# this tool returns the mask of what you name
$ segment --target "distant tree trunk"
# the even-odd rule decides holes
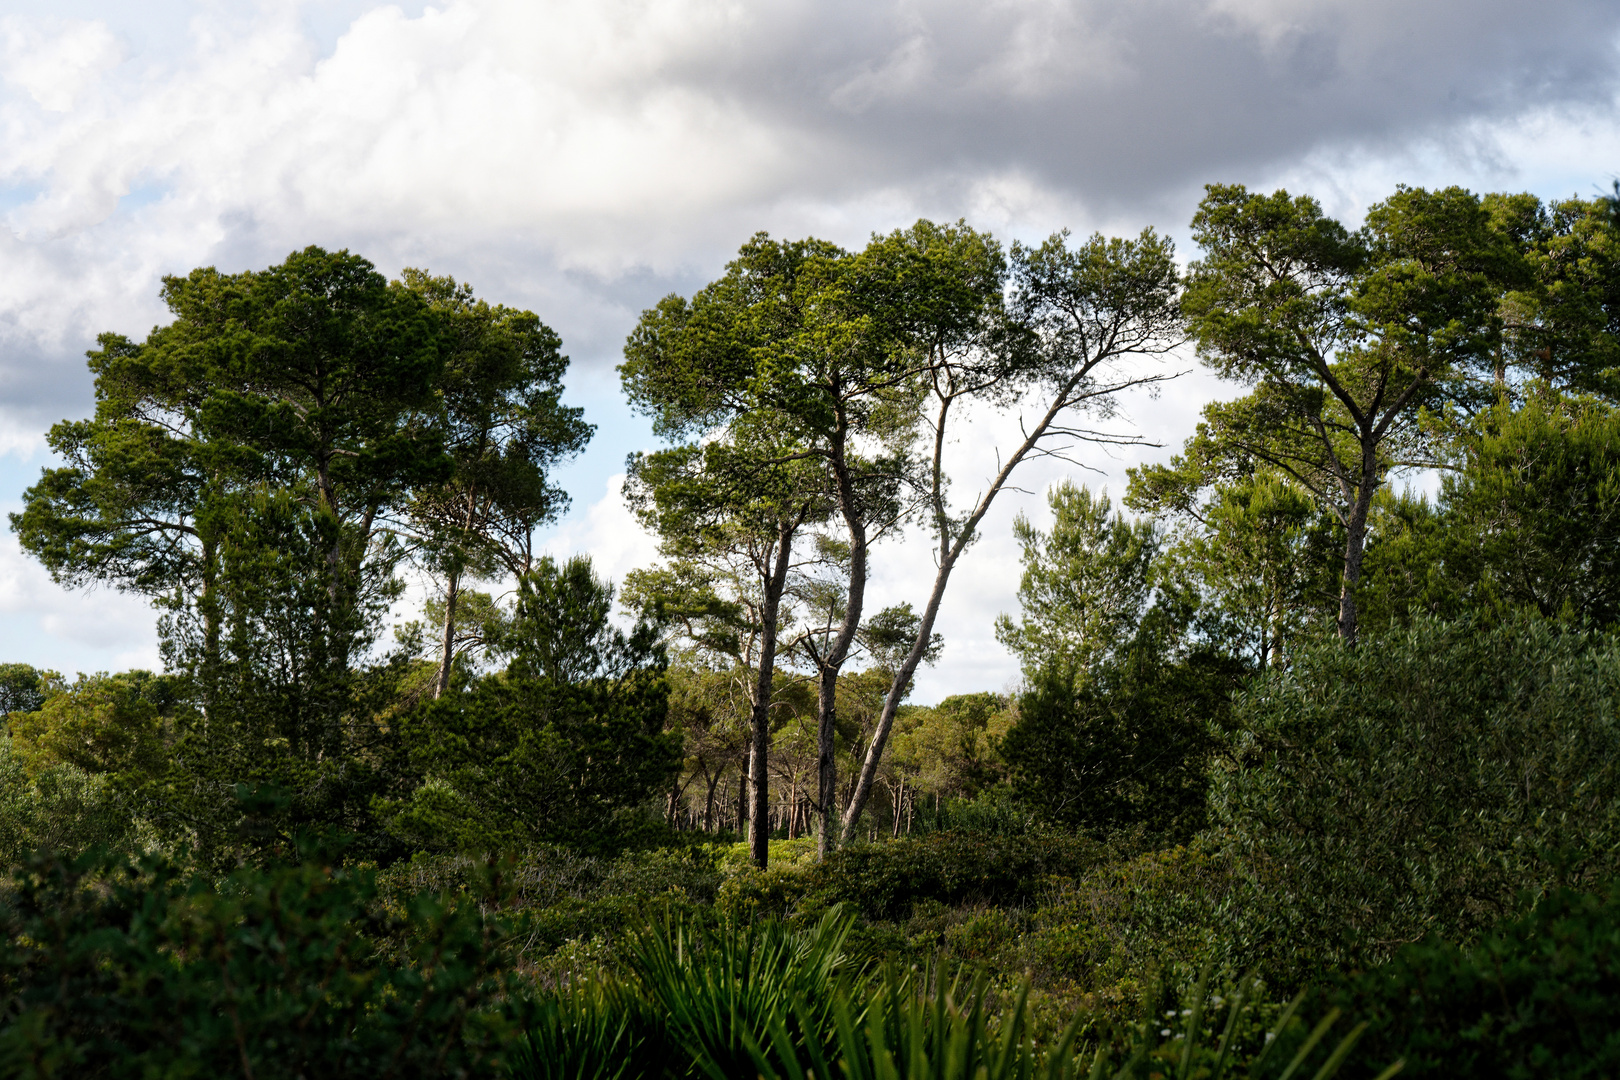
[[[704,775],[707,789],[703,819],[703,829],[706,834],[714,831],[714,820],[716,787],[720,780],[722,771],[717,767],[711,778],[706,771]]]
[[[445,603],[445,616],[442,631],[441,661],[436,682],[435,699],[442,698],[448,688],[454,652],[455,631],[454,622],[458,595],[459,573],[453,569],[447,576]]]

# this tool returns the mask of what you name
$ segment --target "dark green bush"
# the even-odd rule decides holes
[[[1041,671],[1020,701],[1017,721],[998,746],[1017,796],[1045,821],[1103,836],[1134,828],[1173,843],[1189,840],[1204,823],[1208,764],[1214,745],[1210,729],[1224,726],[1231,696],[1248,670],[1242,662],[1204,650],[1173,662],[1144,647],[1085,673],[1059,667]]]
[[[376,804],[395,836],[419,850],[463,852],[554,842],[589,850],[610,848],[638,824],[636,811],[680,769],[680,737],[663,731],[668,691],[660,670],[635,670],[616,680],[598,679],[573,685],[547,678],[486,677],[463,693],[425,704],[401,720],[402,741],[424,782],[404,799]]]
[[[1031,918],[1032,926],[1020,941],[1016,954],[1017,968],[1029,972],[1038,986],[1075,992],[1096,1012],[1130,1011],[1156,979],[1190,979],[1206,962],[1228,960],[1223,953],[1231,947],[1222,936],[1224,922],[1238,891],[1229,861],[1221,852],[1195,846],[1143,853],[1131,859],[1101,865],[1071,881],[1056,883]]]
[[[0,905],[0,1074],[18,1077],[249,1077],[253,1078],[444,1077],[487,1075],[515,1026],[503,926],[472,903],[450,905],[430,895],[413,896],[399,912],[379,903],[373,875],[313,861],[265,870],[243,869],[215,883],[184,875],[171,863],[153,856],[136,862],[93,854],[70,860],[35,855],[9,877]]]
[[[1610,891],[1607,897],[1561,890],[1542,898],[1529,913],[1505,922],[1468,950],[1435,938],[1404,947],[1385,965],[1359,976],[1340,979],[1334,997],[1346,1010],[1369,1019],[1368,1060],[1397,1056],[1407,1059],[1407,1076],[1466,1076],[1485,1080],[1541,1077],[1590,1078],[1620,1076],[1620,892]]]
[[[1508,914],[1520,893],[1620,876],[1620,649],[1612,639],[1520,615],[1495,626],[1419,621],[1408,630],[1366,637],[1352,650],[1332,641],[1297,651],[1286,671],[1274,671],[1245,691],[1234,708],[1235,737],[1213,777],[1211,813],[1254,891],[1254,901],[1240,907],[1244,935],[1267,954],[1273,970],[1304,978],[1322,967],[1374,963],[1431,932],[1464,943]]]
[[[950,905],[974,902],[1006,905],[1030,904],[1048,876],[1074,876],[1104,860],[1108,852],[1102,845],[1080,836],[1050,833],[1012,837],[980,833],[947,832],[911,839],[855,847],[841,851],[813,869],[811,898],[826,903],[850,903],[869,918],[893,920],[907,917],[918,900],[927,899]]]

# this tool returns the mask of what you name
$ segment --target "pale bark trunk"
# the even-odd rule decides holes
[[[860,815],[870,795],[898,707],[932,640],[933,630],[950,575],[997,495],[1004,488],[1014,470],[1047,434],[1060,415],[1073,404],[1069,397],[1092,365],[1073,374],[1054,394],[1050,406],[1002,466],[953,539],[949,532],[944,488],[943,451],[951,398],[943,398],[936,418],[932,474],[932,500],[939,536],[939,562],[934,584],[919,625],[918,634],[891,685],[846,812],[841,835],[845,844],[854,837]]]
[[[458,595],[459,573],[452,571],[447,576],[444,623],[442,628],[441,661],[436,681],[435,694],[436,699],[442,698],[448,688],[454,652],[454,621]]]
[[[817,859],[825,859],[832,849],[838,826],[837,769],[835,752],[837,679],[855,641],[864,609],[868,540],[865,514],[856,493],[847,458],[848,419],[841,412],[831,448],[831,461],[837,484],[839,505],[850,541],[850,575],[843,619],[839,631],[818,664],[818,717],[817,814],[819,821]]]

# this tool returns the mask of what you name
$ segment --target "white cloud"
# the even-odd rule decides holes
[[[0,453],[33,453],[48,423],[91,408],[82,353],[104,329],[140,336],[167,316],[156,298],[159,277],[212,263],[230,271],[263,266],[308,243],[360,250],[391,275],[408,264],[456,274],[493,299],[531,307],[559,329],[578,367],[603,371],[639,311],[666,292],[698,288],[755,229],[852,243],[920,216],[969,219],[1006,237],[1037,238],[1061,226],[1132,233],[1149,223],[1181,236],[1203,181],[1284,182],[1322,194],[1331,211],[1353,217],[1400,181],[1529,187],[1546,195],[1588,190],[1620,165],[1615,93],[1620,12],[1607,0],[1560,0],[1532,6],[1497,0],[890,0],[783,0],[451,0],[415,11],[355,2],[356,17],[327,43],[312,40],[301,0],[194,4],[154,31],[142,5],[106,5],[102,19],[0,18]],[[1039,495],[1006,500],[962,565],[945,610],[949,660],[920,681],[919,696],[1001,682],[1012,665],[990,636],[989,618],[1013,607],[1018,565],[1005,534],[1016,506],[1040,510]],[[548,541],[559,551],[590,550],[612,577],[651,560],[653,547],[620,504],[613,479],[600,499],[581,505]],[[1176,388],[1138,417],[1150,435],[1179,446],[1210,387]],[[918,603],[927,550],[910,545],[879,551],[876,588]],[[61,618],[62,633],[97,633],[56,610],[48,583],[11,576],[16,618]],[[638,425],[599,409],[604,444],[592,453],[616,469]],[[1031,473],[1021,482],[1036,491],[1057,474]]]
[[[77,98],[97,77],[120,62],[122,51],[117,40],[106,25],[99,22],[76,20],[52,25],[12,17],[0,18],[0,66],[6,83],[24,90],[44,111],[60,113],[71,110]]]
[[[14,537],[0,538],[0,643],[6,662],[23,662],[59,671],[70,677],[76,672],[113,671],[137,667],[156,670],[161,666],[155,641],[155,613],[144,600],[105,588],[68,592],[52,582],[46,571],[22,553]]]

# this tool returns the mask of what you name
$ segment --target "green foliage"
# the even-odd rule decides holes
[[[167,676],[155,676],[142,670],[111,675],[84,676],[47,697],[37,709],[12,716],[9,724],[14,746],[33,770],[65,763],[90,773],[116,774],[122,783],[131,787],[161,770],[164,746],[172,742],[175,716],[187,710],[183,681]]]
[[[612,584],[595,576],[589,555],[575,555],[559,566],[550,556],[543,557],[534,568],[519,578],[519,594],[503,650],[513,657],[508,671],[518,678],[545,679],[568,685],[623,677],[638,669],[663,667],[663,652],[657,647],[655,628],[643,619],[628,636],[610,622],[614,591]]]
[[[1069,879],[1051,878],[1015,945],[985,958],[1004,971],[1027,971],[1039,988],[1066,999],[1077,999],[1099,1016],[1127,1016],[1158,981],[1176,985],[1191,980],[1206,963],[1229,964],[1234,958],[1227,914],[1243,894],[1228,855],[1197,841],[1191,846],[1144,852],[1129,858],[1110,858]]]
[[[1161,532],[1153,522],[1130,522],[1112,511],[1107,494],[1095,495],[1066,481],[1052,488],[1046,497],[1055,517],[1050,533],[1042,532],[1021,515],[1014,522],[1014,533],[1022,547],[1024,570],[1018,594],[1024,617],[1017,625],[1004,615],[997,617],[996,636],[1022,660],[1026,678],[1032,681],[1042,668],[1057,667],[1084,672],[1113,657],[1134,637],[1152,598],[1154,564],[1163,543]]]
[[[844,949],[850,919],[830,911],[817,924],[798,932],[773,921],[710,930],[684,922],[646,924],[627,941],[623,975],[582,978],[541,997],[525,1043],[520,1043],[513,1075],[522,1078],[583,1077],[591,1067],[604,1076],[728,1078],[756,1074],[757,1068],[778,1068],[812,1054],[825,1056],[834,1036],[832,1012],[836,1002],[846,997],[862,969]]]
[[[0,865],[13,866],[28,851],[44,848],[76,855],[96,846],[125,851],[137,845],[139,830],[128,798],[108,778],[89,774],[73,765],[57,764],[30,770],[9,737],[0,737]]]
[[[483,1075],[499,1062],[515,1008],[501,923],[472,904],[451,904],[423,894],[392,915],[378,907],[372,874],[315,863],[235,872],[216,884],[182,875],[172,863],[156,858],[130,860],[94,854],[71,860],[36,855],[9,878],[0,910],[6,944],[0,959],[0,1069],[16,1077],[238,1076],[251,1077],[449,1077]]]
[[[1559,890],[1541,898],[1529,912],[1500,924],[1468,950],[1436,938],[1403,947],[1388,963],[1361,974],[1338,978],[1332,997],[1347,1010],[1371,1022],[1366,1047],[1370,1061],[1399,1054],[1408,1061],[1405,1076],[1468,1076],[1488,1080],[1550,1076],[1577,1078],[1614,1076],[1620,1065],[1620,892],[1604,896]]]
[[[977,798],[996,784],[1002,770],[995,750],[1010,721],[1010,701],[1005,695],[981,693],[949,696],[934,707],[907,708],[898,716],[891,760],[913,788],[952,805]],[[929,811],[925,805],[916,811],[926,819]]]
[[[1045,1045],[1031,1037],[1025,991],[1019,991],[1010,1004],[992,999],[984,981],[943,983],[942,972],[937,985],[889,972],[864,1003],[864,1018],[848,1003],[835,1010],[838,1039],[837,1055],[805,1055],[785,1068],[774,1067],[759,1053],[759,1074],[772,1080],[805,1080],[814,1075],[848,1080],[1062,1080],[1072,1078],[1195,1077],[1217,1080],[1242,1070],[1247,1077],[1311,1076],[1313,1080],[1329,1080],[1349,1059],[1367,1025],[1361,1023],[1335,1039],[1340,1012],[1334,1008],[1309,1028],[1298,1014],[1301,998],[1286,1007],[1270,1031],[1255,1031],[1256,986],[1246,981],[1228,1001],[1210,997],[1202,980],[1187,998],[1187,1007],[1164,1014],[1171,1026],[1161,1028],[1158,1016],[1147,1015],[1138,1024],[1084,1046],[1079,1039],[1083,1017],[1077,1016],[1060,1036]],[[1399,1062],[1378,1075],[1386,1080],[1400,1070]]]
[[[1394,507],[1389,544],[1378,543],[1370,554],[1369,602],[1390,618],[1399,620],[1422,611],[1450,616],[1470,612],[1493,616],[1524,608],[1548,617],[1605,628],[1620,620],[1620,411],[1601,402],[1563,397],[1544,386],[1534,387],[1518,409],[1506,401],[1480,414],[1461,437],[1460,468],[1443,478],[1438,507]]]
[[[1242,662],[1201,649],[1175,661],[1137,647],[1120,660],[1083,676],[1058,667],[1043,671],[1020,700],[1016,721],[998,745],[1016,795],[1046,820],[1104,835],[1134,827],[1168,840],[1185,840],[1202,825],[1207,784],[1205,772],[1214,747],[1211,732],[1225,726],[1231,696],[1247,672]]]
[[[639,670],[619,679],[570,684],[543,679],[490,676],[463,692],[423,706],[399,720],[402,739],[423,782],[408,798],[378,804],[394,833],[424,850],[478,851],[541,841],[593,844],[612,836],[621,822],[615,818],[638,807],[664,786],[681,761],[678,740],[663,732],[668,693],[658,670]]]
[[[1190,601],[1197,607],[1191,623],[1198,636],[1220,650],[1241,657],[1257,671],[1283,659],[1294,641],[1330,623],[1337,602],[1338,586],[1333,548],[1340,542],[1337,526],[1314,506],[1306,491],[1277,472],[1264,472],[1215,485],[1195,520],[1179,530],[1167,554],[1168,574],[1190,586]]]
[[[1005,996],[984,979],[949,975],[943,964],[907,969],[888,966],[867,978],[843,951],[848,922],[829,912],[816,926],[794,933],[772,923],[694,933],[682,925],[659,927],[637,937],[628,971],[622,976],[585,976],[540,997],[514,1074],[521,1077],[763,1077],[772,1080],[808,1080],[809,1076],[858,1080],[1019,1080],[1163,1076],[1217,1078],[1238,1073],[1281,1080],[1296,1075],[1328,1080],[1349,1060],[1366,1024],[1343,1030],[1337,1008],[1311,1026],[1302,1019],[1302,996],[1280,1009],[1268,1005],[1254,980],[1244,980],[1226,998],[1208,992],[1207,973],[1174,1009],[1175,996],[1150,993],[1143,1018],[1116,1031],[1081,1034],[1088,1018],[1079,1013],[1052,1037],[1037,1033],[1025,987]]]
[[[1017,835],[957,832],[942,832],[844,848],[803,869],[739,874],[722,887],[719,902],[723,910],[740,917],[757,913],[776,916],[798,912],[818,912],[842,903],[872,920],[907,919],[917,902],[1017,904],[1031,902],[1048,875],[1074,875],[1102,860],[1106,852],[1101,845],[1086,838],[1049,832]]]
[[[1620,652],[1612,640],[1521,615],[1494,626],[1421,620],[1348,649],[1329,642],[1298,651],[1287,671],[1269,673],[1240,696],[1233,713],[1234,736],[1212,779],[1211,815],[1214,828],[1230,836],[1256,898],[1240,912],[1250,941],[1283,971],[1376,960],[1431,932],[1464,942],[1501,917],[1519,892],[1614,877],[1620,842]]]
[[[57,673],[37,669],[28,664],[14,663],[0,664],[0,716],[14,712],[30,712],[38,709],[62,679]]]

